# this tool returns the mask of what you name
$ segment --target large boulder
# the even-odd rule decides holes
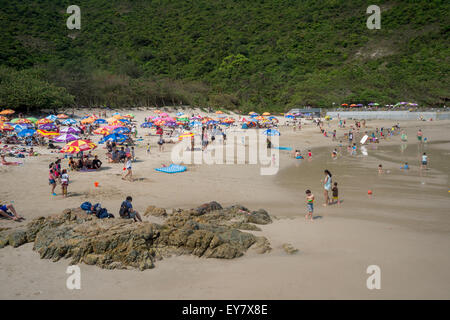
[[[174,255],[191,254],[199,257],[229,259],[241,257],[252,245],[259,254],[270,250],[270,244],[266,238],[243,232],[238,229],[259,230],[247,220],[254,214],[240,206],[224,209],[216,201],[201,207],[200,214],[198,209],[178,210],[166,218],[163,224],[144,222],[135,223],[130,219],[99,219],[92,215],[88,215],[80,209],[66,209],[60,214],[35,219],[25,226],[0,231],[0,248],[9,245],[16,247],[28,242],[34,242],[33,249],[38,252],[41,258],[57,261],[62,258],[71,259],[71,264],[84,263],[108,269],[119,269],[136,268],[142,270],[153,268],[155,261]],[[164,211],[152,206],[145,213],[162,216],[167,215]],[[267,217],[259,211],[253,220],[267,222]]]
[[[144,211],[144,216],[153,215],[151,216],[162,217],[167,217],[167,213],[165,209],[164,208],[160,208],[153,206],[148,206],[145,212]]]

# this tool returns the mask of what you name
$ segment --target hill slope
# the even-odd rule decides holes
[[[317,105],[328,107],[345,102],[371,102],[388,103],[406,100],[424,104],[441,105],[449,98],[449,2],[444,0],[376,1],[382,9],[381,30],[369,30],[366,26],[366,10],[372,1],[305,0],[301,1],[285,0],[198,0],[192,1],[176,0],[128,1],[106,0],[81,0],[76,3],[81,9],[81,30],[68,30],[66,26],[66,9],[72,2],[59,0],[29,1],[12,1],[0,0],[0,65],[18,70],[34,68],[33,74],[52,85],[65,87],[78,104],[143,105],[185,103],[233,108],[264,110],[284,110],[292,106]],[[0,95],[0,103],[4,105],[10,103],[5,95]]]

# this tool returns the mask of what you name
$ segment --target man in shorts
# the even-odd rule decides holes
[[[6,218],[11,219],[15,221],[19,221],[23,219],[25,219],[24,218],[18,215],[13,205],[11,204],[7,205],[0,203],[0,215]]]
[[[140,215],[137,211],[133,209],[132,203],[132,198],[131,196],[127,196],[126,200],[122,202],[119,213],[120,217],[126,219],[134,219],[135,222],[139,221],[142,222],[141,216]]]

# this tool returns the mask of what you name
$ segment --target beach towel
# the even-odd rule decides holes
[[[293,149],[290,147],[273,147],[274,149],[285,150],[291,151]]]
[[[186,171],[187,168],[184,166],[182,166],[173,164],[167,167],[156,168],[155,170],[160,172],[169,173],[177,173]]]

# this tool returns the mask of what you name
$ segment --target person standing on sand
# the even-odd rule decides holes
[[[68,193],[67,190],[69,182],[69,176],[66,169],[63,169],[62,171],[61,178],[62,195],[66,198]]]
[[[122,178],[122,180],[126,180],[126,179],[129,175],[129,180],[132,181],[133,181],[132,172],[132,165],[131,156],[128,156],[126,160],[125,167],[126,173]]]
[[[330,205],[328,204],[330,203],[329,192],[331,191],[332,187],[332,176],[331,172],[327,169],[325,171],[324,169],[325,177],[325,178],[323,182],[324,186],[324,197],[325,201],[324,206]]]
[[[310,220],[313,221],[314,202],[314,196],[309,189],[304,193],[306,193],[306,197],[307,213],[305,216],[305,220],[308,220],[308,217],[310,217]]]
[[[420,128],[417,133],[417,138],[420,144],[422,141],[423,134]]]
[[[428,162],[428,157],[425,152],[424,152],[422,156],[421,169],[425,169],[426,171]]]
[[[51,192],[53,196],[56,196],[56,193],[54,191],[56,187],[56,177],[54,171],[54,163],[51,163],[49,166],[49,183],[51,186]]]

